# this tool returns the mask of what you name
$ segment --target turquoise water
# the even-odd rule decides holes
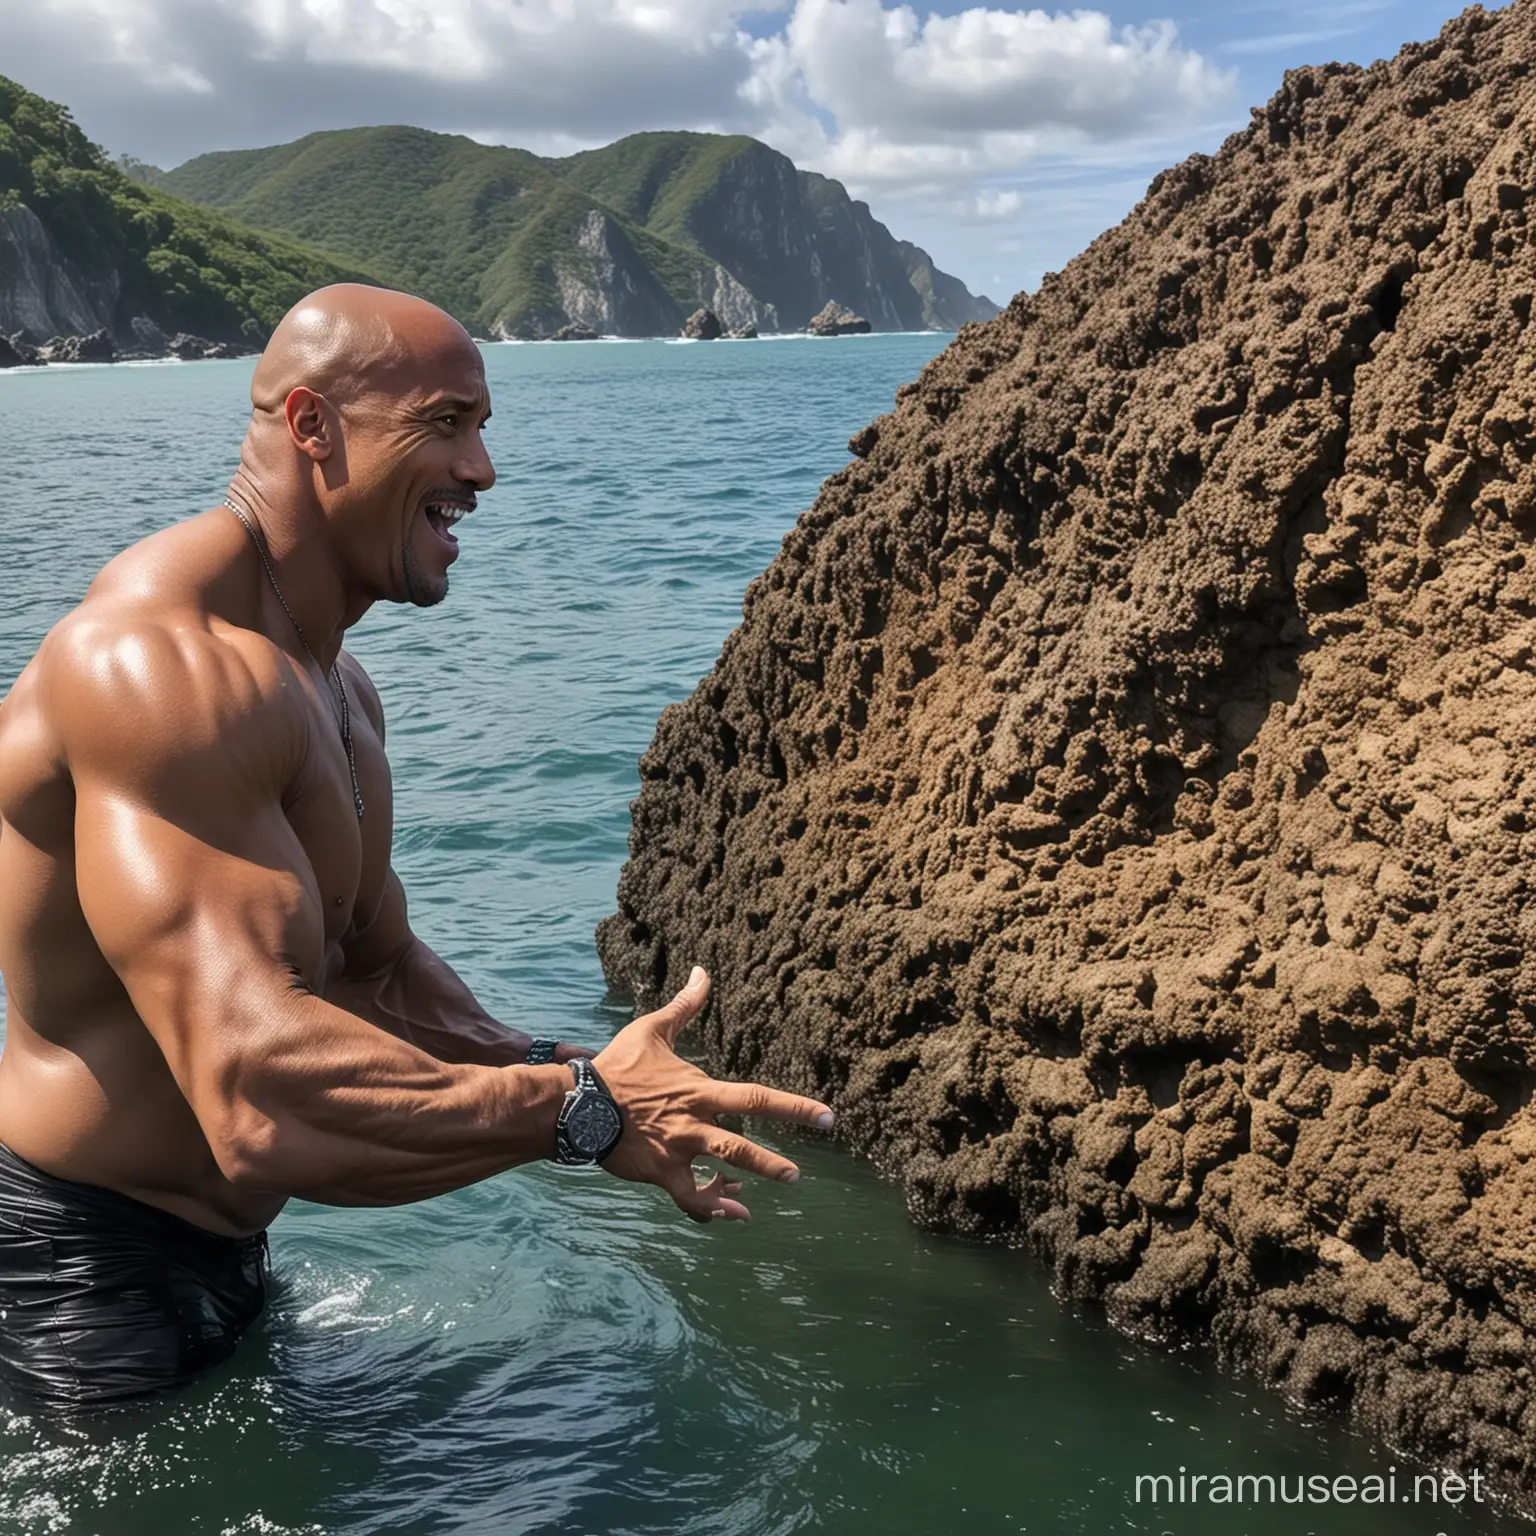
[[[1188,1360],[1150,1354],[1057,1304],[1025,1256],[924,1235],[907,1225],[900,1192],[832,1146],[796,1137],[801,1184],[753,1188],[753,1224],[697,1229],[662,1195],[587,1173],[532,1168],[433,1202],[386,1212],[290,1206],[272,1234],[282,1287],[265,1323],[226,1370],[179,1398],[66,1431],[0,1407],[0,1531],[98,1536],[602,1533],[773,1536],[777,1533],[1136,1532],[1208,1536],[1486,1532],[1518,1529],[1471,1505],[1153,1505],[1134,1496],[1137,1473],[1307,1476],[1412,1474],[1388,1454]],[[862,427],[942,344],[942,337],[864,337],[835,342],[488,347],[495,411],[487,436],[501,481],[464,526],[450,600],[432,612],[375,610],[352,642],[384,693],[397,789],[398,856],[417,926],[507,1022],[600,1046],[629,1015],[604,989],[590,934],[612,905],[642,753],[661,708],[691,691],[738,617],[741,594]],[[0,374],[1,690],[107,557],[137,537],[216,500],[235,459],[249,362]]]

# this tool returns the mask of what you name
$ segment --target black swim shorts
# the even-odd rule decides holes
[[[266,1233],[233,1240],[210,1232],[117,1192],[49,1176],[0,1145],[0,1382],[36,1402],[65,1408],[105,1404],[173,1389],[228,1356],[266,1303],[269,1273]]]

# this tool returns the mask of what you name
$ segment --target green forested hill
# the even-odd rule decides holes
[[[315,133],[286,146],[204,155],[166,174],[167,187],[258,227],[290,234],[381,270],[392,280],[441,302],[470,324],[500,334],[545,334],[572,318],[621,335],[671,331],[698,303],[714,306],[727,323],[798,329],[830,298],[866,313],[877,329],[949,328],[994,314],[997,307],[933,268],[923,252],[914,264],[891,234],[835,181],[798,171],[787,158],[748,137],[676,132],[640,134],[566,159],[544,160],[522,151],[404,126]]]
[[[601,289],[604,262],[641,269],[659,328],[669,329],[697,303],[712,267],[699,253],[673,246],[556,175],[542,160],[522,150],[483,145],[469,139],[405,126],[316,133],[284,146],[204,155],[167,174],[168,187],[254,225],[289,233],[350,258],[373,264],[402,286],[433,299],[475,327],[503,333],[548,331],[572,316],[570,299],[579,291]]]
[[[606,147],[546,163],[562,178],[664,238],[697,247],[698,241],[693,223],[696,210],[707,201],[735,161],[759,146],[751,137],[683,132],[653,132],[632,135]]]
[[[148,320],[166,332],[187,331],[218,341],[259,340],[294,301],[315,286],[348,278],[372,279],[366,265],[343,263],[289,240],[243,228],[226,217],[130,178],[87,139],[66,110],[0,75],[0,331],[63,332],[105,328],[127,338],[133,319]]]

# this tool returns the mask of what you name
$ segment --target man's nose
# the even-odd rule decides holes
[[[461,482],[472,484],[479,492],[487,491],[494,486],[496,474],[482,437],[477,433],[473,440],[474,445],[463,460],[455,466],[454,474]]]

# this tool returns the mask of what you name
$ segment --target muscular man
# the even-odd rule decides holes
[[[0,1362],[34,1397],[83,1404],[167,1389],[228,1354],[266,1299],[266,1229],[290,1196],[342,1206],[425,1200],[537,1159],[597,1160],[616,1177],[658,1184],[695,1220],[748,1216],[723,1173],[698,1187],[691,1160],[702,1154],[770,1178],[795,1179],[793,1163],[719,1126],[717,1116],[751,1112],[829,1127],[826,1106],[752,1084],[717,1083],[673,1054],[672,1041],[708,996],[702,970],[666,1008],[630,1023],[601,1053],[538,1042],[491,1019],[452,970],[410,931],[402,885],[391,868],[391,785],[379,698],[342,637],[377,600],[433,605],[447,594],[457,523],[495,479],[480,433],[490,412],[482,359],[467,333],[439,309],[406,295],[349,284],[316,292],[282,320],[253,375],[250,426],[226,503],[134,545],[102,569],[79,606],[53,629],[0,707],[0,956],[9,1010],[0,1068]]]

